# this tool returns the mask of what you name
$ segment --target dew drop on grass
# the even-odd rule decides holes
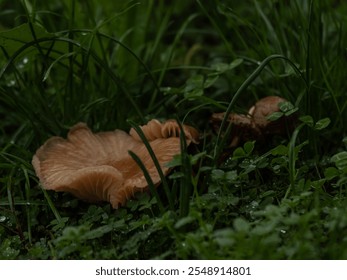
[[[11,80],[7,82],[7,86],[10,87],[17,85],[16,84],[15,80]]]
[[[252,201],[250,204],[251,209],[253,209],[253,210],[257,208],[258,208],[259,204],[257,201]]]
[[[29,59],[26,57],[25,57],[17,64],[19,65],[17,65],[19,69],[23,69],[28,62],[29,62]]]

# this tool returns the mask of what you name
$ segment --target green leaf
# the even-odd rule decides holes
[[[310,183],[311,187],[312,187],[316,189],[321,189],[325,182],[326,182],[326,178],[323,178],[323,179],[312,181]]]
[[[191,77],[186,81],[186,85],[184,89],[185,92],[190,92],[198,88],[198,89],[202,89],[203,87],[204,79],[203,75],[196,75]]]
[[[339,172],[337,168],[333,167],[329,167],[324,170],[324,175],[327,180],[330,180],[338,176],[339,176]]]
[[[10,238],[12,239],[7,238],[0,243],[0,260],[7,260],[16,259],[20,253],[20,250],[18,249],[18,245],[12,243],[17,243],[11,240],[15,240],[20,238],[17,236],[16,238]]]
[[[294,109],[295,108],[293,104],[291,102],[287,101],[282,101],[284,102],[281,102],[278,104],[279,108],[281,111],[282,112],[286,112]]]
[[[203,95],[204,93],[204,91],[200,88],[195,88],[194,90],[187,92],[184,94],[184,97],[189,98],[199,97]]]
[[[226,63],[216,63],[214,64],[210,67],[214,70],[215,70],[220,73],[227,72],[225,71],[229,70],[229,65]]]
[[[94,239],[99,238],[113,230],[113,229],[112,225],[104,225],[97,228],[86,232],[83,236],[83,238],[88,240],[89,239]]]
[[[61,220],[55,219],[50,222],[50,226],[52,226],[52,230],[55,231],[59,231],[57,230],[65,228],[67,221],[68,223],[69,218],[67,217],[62,217],[64,218],[59,219]]]
[[[198,161],[206,156],[206,151],[202,151],[204,152],[201,152],[191,156],[191,155],[189,156],[190,160],[190,164],[193,165],[195,165]]]
[[[194,220],[195,222],[195,218],[191,216],[187,216],[185,217],[184,217],[180,219],[175,223],[174,228],[177,229],[178,229],[188,224],[191,224]]]
[[[217,230],[214,233],[214,239],[218,244],[221,248],[234,246],[233,245],[235,244],[235,239],[233,238],[234,234],[234,232],[232,229],[228,228],[225,228]]]
[[[271,150],[271,154],[274,155],[283,155],[283,156],[288,154],[288,147],[283,145],[278,145],[278,146]]]
[[[173,159],[169,162],[164,165],[169,168],[173,168],[179,166],[183,165],[182,164],[182,158],[181,154],[176,154],[178,155],[174,155]]]
[[[313,127],[314,125],[314,121],[312,117],[308,115],[306,115],[301,117],[298,119],[310,127]]]
[[[266,159],[265,157],[263,158],[259,158],[259,159],[256,164],[257,168],[264,168],[268,166],[269,165],[269,161],[267,157]]]
[[[211,173],[212,177],[213,180],[218,181],[224,178],[225,172],[223,170],[217,169],[213,169]]]
[[[323,119],[322,119],[318,121],[317,122],[314,127],[315,130],[321,130],[327,127],[330,123],[331,122],[329,118],[325,118]]]
[[[229,64],[229,68],[228,70],[234,69],[235,68],[243,63],[243,59],[239,58],[234,60]]]
[[[344,151],[334,155],[331,159],[331,161],[335,163],[336,167],[340,170],[344,170],[347,169],[347,151]]]
[[[246,232],[244,233],[248,232],[250,228],[250,224],[248,222],[241,218],[236,218],[234,221],[233,225],[236,231],[241,232]]]
[[[170,174],[168,178],[172,180],[182,178],[184,177],[184,173],[182,172],[175,172],[171,174],[171,176]]]
[[[246,156],[246,154],[243,148],[242,147],[238,147],[238,149],[237,147],[233,153],[233,157],[236,158],[242,157]]]
[[[223,63],[216,63],[211,66],[212,69],[217,71],[219,73],[223,73],[227,71],[231,70],[235,68],[241,64],[242,64],[243,60],[244,59],[235,59],[235,60],[230,63],[231,64]]]
[[[225,173],[225,178],[227,182],[232,182],[236,180],[238,176],[237,171],[235,170],[231,170],[233,171],[229,171]]]
[[[265,118],[270,121],[275,121],[282,117],[284,114],[283,112],[274,112]]]
[[[251,154],[253,150],[255,145],[255,141],[250,141],[246,142],[243,146],[244,152],[248,155],[250,155]]]
[[[298,108],[292,108],[294,109],[285,112],[284,115],[286,116],[290,116],[291,115],[297,111],[298,111]]]
[[[279,103],[279,107],[281,111],[282,112],[283,112],[285,116],[289,116],[296,112],[297,110],[298,112],[298,107],[295,107],[292,103],[288,101],[283,101],[285,102],[281,102]]]
[[[203,86],[205,88],[211,87],[218,79],[220,77],[217,75],[213,75],[215,76],[211,76],[207,77],[207,78],[204,83]]]

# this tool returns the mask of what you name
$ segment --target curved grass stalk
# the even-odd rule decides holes
[[[303,75],[300,70],[293,62],[283,55],[276,54],[267,57],[262,61],[256,69],[246,80],[239,88],[235,94],[230,102],[226,111],[219,130],[218,133],[214,151],[214,165],[215,165],[221,153],[229,134],[230,134],[232,125],[231,122],[228,125],[223,138],[222,136],[223,132],[227,122],[228,117],[231,112],[234,105],[239,97],[247,87],[251,85],[253,81],[257,78],[267,65],[273,60],[278,59],[285,60],[303,80],[308,88],[307,83]]]

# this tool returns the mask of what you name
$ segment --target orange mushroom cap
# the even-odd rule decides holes
[[[129,155],[128,151],[132,151],[140,158],[147,170],[154,184],[160,184],[160,176],[144,144],[131,129],[130,135],[120,130],[106,132],[92,133],[85,123],[79,123],[71,128],[66,139],[56,136],[49,139],[38,149],[33,157],[32,163],[36,173],[44,189],[69,192],[77,197],[90,202],[109,201],[115,209],[125,203],[135,192],[143,190],[147,187],[147,182],[139,166]],[[180,154],[181,150],[179,137],[164,132],[168,131],[163,127],[170,126],[166,123],[161,124],[158,120],[152,120],[146,125],[141,127],[165,175],[170,171],[166,164],[172,160],[175,155]],[[191,140],[198,141],[191,134],[197,137],[198,133],[193,127],[183,126],[183,128],[192,134],[186,133],[187,143]]]
[[[155,139],[160,138],[180,137],[180,128],[178,124],[175,120],[168,120],[161,124],[158,120],[154,119],[150,121],[145,125],[140,127],[145,136],[148,141],[151,141]],[[199,142],[199,134],[196,129],[192,127],[187,125],[183,125],[184,134],[187,140],[192,142],[196,144]],[[141,138],[132,127],[129,133],[134,139],[141,141]]]
[[[287,100],[281,97],[277,96],[268,96],[266,97],[261,99],[253,106],[249,109],[248,113],[257,125],[261,127],[265,127],[271,123],[272,122],[266,118],[270,116],[270,115],[276,112],[280,112],[279,104],[282,102],[286,102]]]

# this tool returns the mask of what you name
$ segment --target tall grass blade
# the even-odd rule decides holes
[[[286,192],[284,198],[285,200],[288,196],[290,192],[294,187],[296,182],[297,173],[296,166],[296,160],[297,160],[295,148],[296,146],[296,142],[298,135],[300,131],[305,125],[304,122],[297,127],[296,128],[293,133],[289,143],[289,151],[288,149],[289,157],[289,166],[288,171],[289,169],[289,175],[290,185]]]
[[[49,195],[45,189],[43,188],[41,188],[42,191],[47,202],[49,207],[53,214],[54,214],[55,218],[59,224],[63,223],[63,221],[59,212],[54,205],[54,204],[51,199]]]
[[[25,166],[21,166],[21,168],[24,174],[25,178],[25,192],[26,206],[25,204],[26,210],[27,228],[28,235],[28,239],[30,246],[32,243],[32,226],[31,211],[31,207],[32,207],[30,203],[31,198],[30,191],[30,182],[29,178],[28,171]]]
[[[176,120],[179,126],[180,130],[180,135],[181,157],[181,166],[183,174],[183,175],[181,179],[180,191],[179,202],[179,215],[181,218],[186,217],[189,213],[190,198],[192,191],[192,183],[191,181],[192,171],[189,157],[187,153],[187,145],[186,138],[183,127],[180,121]]]
[[[130,151],[128,151],[129,155],[131,156],[141,169],[148,184],[148,186],[151,192],[155,197],[161,213],[164,214],[165,212],[165,208],[157,190],[149,173],[145,166],[141,160],[134,152]]]
[[[150,155],[157,170],[167,198],[168,200],[170,210],[174,210],[174,201],[169,187],[165,176],[162,170],[159,162],[154,152],[140,127],[135,123],[129,119],[128,123],[132,126],[143,142],[147,150]]]

